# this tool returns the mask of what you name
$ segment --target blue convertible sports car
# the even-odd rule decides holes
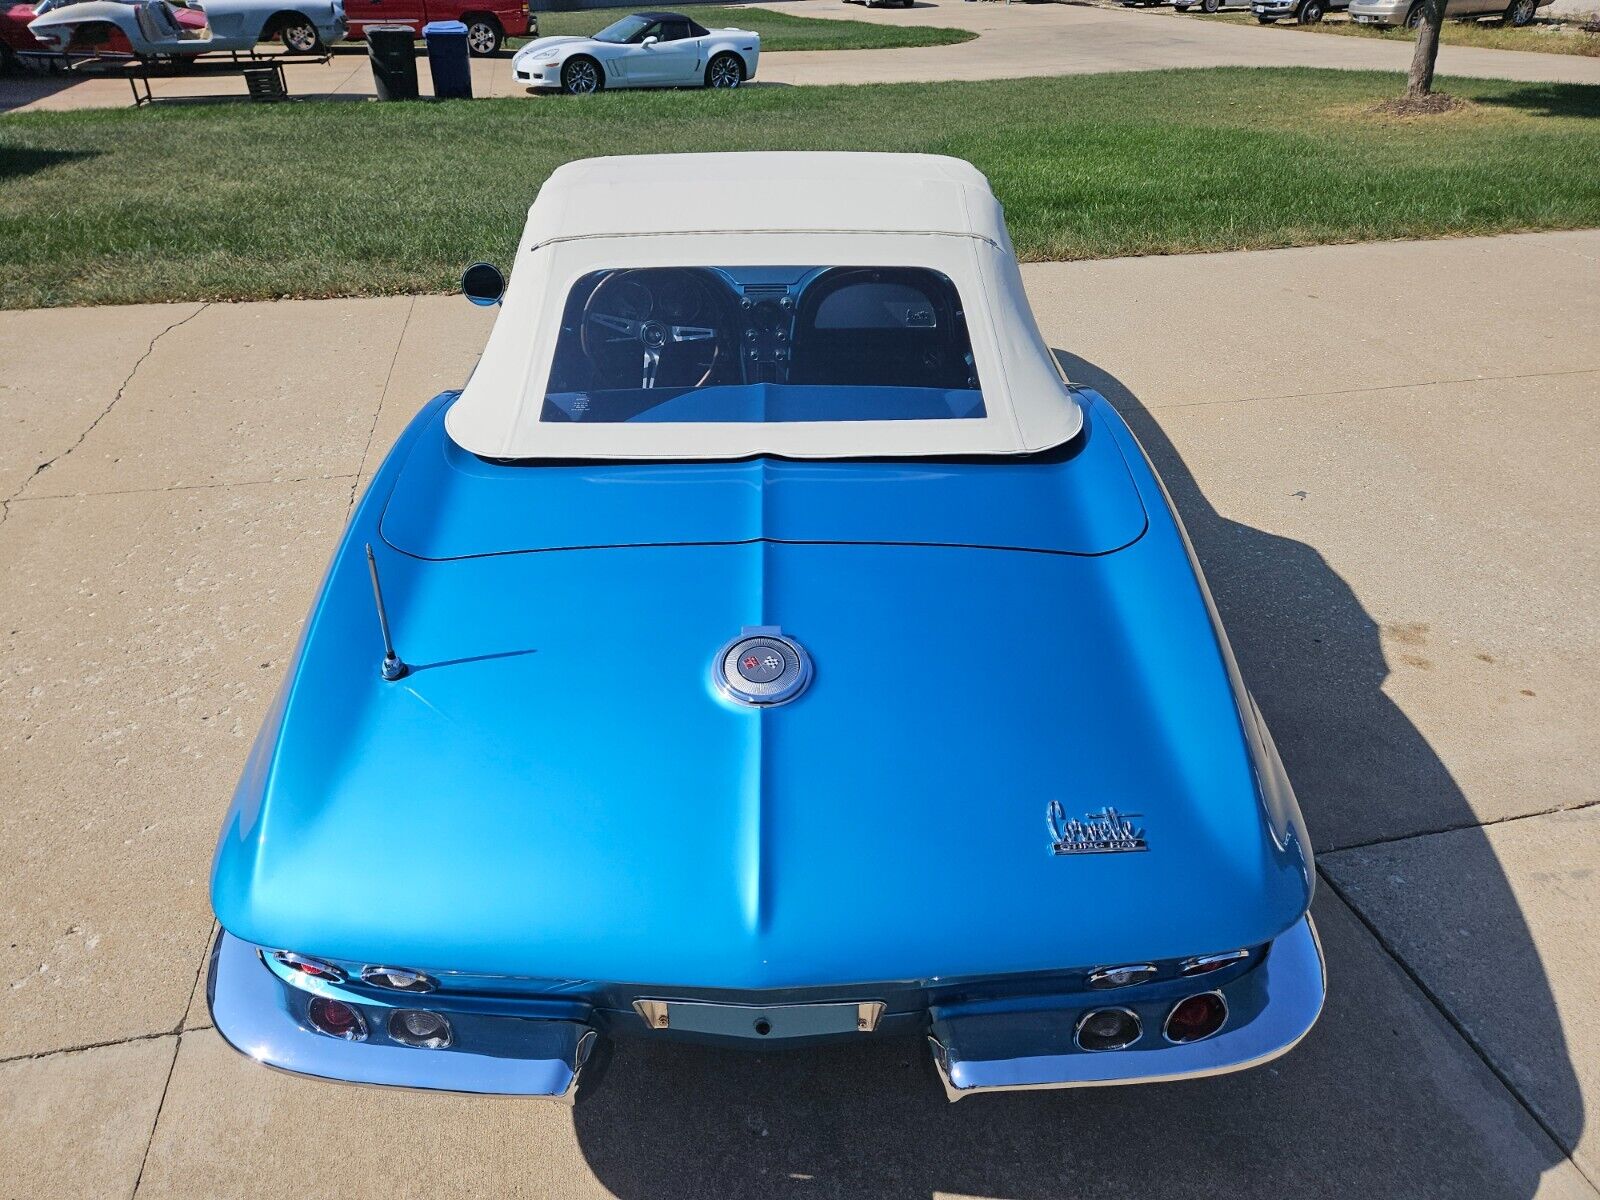
[[[1137,1082],[1239,1070],[1287,1051],[1311,1028],[1324,1000],[1323,962],[1311,922],[1312,857],[1294,797],[1163,487],[1121,418],[1100,396],[1064,381],[1029,309],[999,206],[981,174],[956,159],[900,155],[733,154],[605,158],[563,166],[534,203],[492,335],[469,383],[428,403],[397,442],[351,519],[222,829],[211,889],[220,926],[207,989],[217,1030],[264,1064],[323,1078],[457,1091],[570,1097],[598,1040],[623,1035],[768,1047],[893,1035],[925,1036],[948,1094]],[[479,266],[467,290],[500,300],[498,272]]]

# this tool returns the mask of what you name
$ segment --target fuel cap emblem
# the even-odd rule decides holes
[[[724,646],[717,656],[713,668],[714,681],[721,692],[736,702],[757,707],[783,704],[797,697],[808,685],[812,671],[809,657],[801,646],[775,627],[746,627],[740,637]]]

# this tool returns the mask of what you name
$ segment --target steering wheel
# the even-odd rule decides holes
[[[687,268],[642,268],[617,271],[605,277],[591,292],[584,306],[579,340],[601,386],[617,388],[700,387],[711,377],[719,358],[724,337],[717,325],[719,302],[702,274]]]

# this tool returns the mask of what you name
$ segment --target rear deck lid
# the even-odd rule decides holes
[[[1083,394],[1084,426],[1065,447],[1035,455],[962,459],[796,461],[770,457],[714,462],[490,462],[460,448],[443,432],[443,408],[414,444],[382,516],[382,536],[396,549],[423,559],[444,560],[498,554],[599,547],[754,542],[957,545],[1088,555],[1108,553],[1134,542],[1145,530],[1147,516],[1120,449],[1104,423],[1104,400]]]

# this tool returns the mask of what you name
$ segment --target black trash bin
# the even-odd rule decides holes
[[[365,32],[370,62],[378,100],[417,99],[419,94],[413,31],[410,27],[399,25],[368,26]]]
[[[431,22],[424,26],[423,33],[426,44],[435,98],[473,98],[467,25],[459,21],[448,20]]]

